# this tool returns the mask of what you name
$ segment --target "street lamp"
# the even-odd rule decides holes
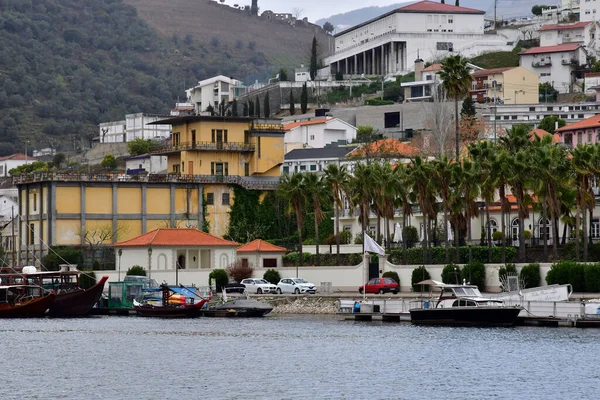
[[[118,252],[119,261],[118,262],[118,281],[120,281],[120,275],[121,263],[122,249],[119,249]]]
[[[151,278],[151,260],[152,252],[152,248],[151,245],[148,249],[148,277]]]

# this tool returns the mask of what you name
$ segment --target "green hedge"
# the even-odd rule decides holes
[[[486,279],[485,270],[485,265],[481,262],[475,261],[465,265],[462,269],[461,274],[463,279],[469,283],[478,287],[480,291],[485,291],[485,283]]]
[[[414,269],[411,276],[411,281],[412,287],[414,292],[423,292],[428,291],[428,285],[417,285],[416,283],[420,282],[424,280],[427,280],[431,278],[429,273],[423,265]]]
[[[394,271],[387,271],[381,275],[383,278],[387,277],[391,278],[398,283],[399,287],[398,286],[398,290],[400,290],[400,279],[398,273]]]
[[[389,105],[393,105],[394,103],[393,101],[389,100],[382,100],[379,98],[368,98],[367,100],[366,98],[365,104],[369,106],[376,106]]]
[[[561,261],[552,265],[552,266],[546,277],[547,284],[571,284],[574,292],[584,292],[589,291],[593,292],[600,291],[600,285],[598,285],[600,273],[600,264],[582,264],[571,261]]]
[[[363,259],[363,255],[360,253],[356,253],[352,254],[339,254],[339,266],[355,266],[361,263]],[[338,266],[337,257],[335,253],[333,254],[320,254],[320,261],[318,266]],[[295,266],[298,262],[299,256],[299,252],[293,252],[283,256],[283,266]],[[313,265],[317,266],[315,254],[303,253],[301,266],[309,266]],[[376,258],[372,257],[372,262],[376,262]]]
[[[540,286],[541,277],[540,272],[540,265],[537,263],[532,263],[523,267],[520,273],[519,277],[525,288],[529,288],[536,287]]]
[[[279,272],[276,270],[272,269],[268,269],[263,275],[263,279],[275,285],[278,284],[281,278]]]
[[[517,270],[515,264],[506,264],[505,266],[500,268],[498,272],[499,278],[499,280],[502,284],[502,282],[509,274],[514,275],[512,276],[517,275]]]
[[[486,246],[471,246],[472,261],[488,263],[489,248]],[[407,265],[422,265],[424,252],[423,248],[411,248],[407,250]],[[445,264],[445,247],[434,247],[429,250],[430,264]],[[402,259],[403,249],[391,250],[390,261],[394,264],[402,264]],[[492,263],[501,263],[502,247],[492,247]],[[506,247],[506,262],[512,262],[516,255],[517,249],[513,247]],[[460,256],[460,262],[464,263],[468,261],[469,248],[466,246],[459,248]],[[456,262],[455,257],[455,247],[449,248],[449,261],[453,263]]]
[[[457,284],[462,283],[462,279],[460,267],[455,264],[448,264],[443,268],[441,276],[442,276],[442,282],[448,284]]]

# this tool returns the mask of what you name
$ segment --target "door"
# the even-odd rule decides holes
[[[178,257],[177,264],[178,262],[177,268],[180,269],[185,269],[185,256],[181,255]]]
[[[222,149],[223,147],[223,131],[221,130],[217,130],[216,133],[216,137],[217,149]]]
[[[194,148],[196,147],[196,132],[194,129],[192,132],[192,144],[191,142],[192,148]]]
[[[369,264],[369,279],[378,278],[379,276],[379,263],[377,262],[372,262],[370,263]]]
[[[188,164],[188,171],[190,175],[194,175],[193,161],[189,161]]]

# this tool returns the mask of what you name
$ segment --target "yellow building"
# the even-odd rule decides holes
[[[508,67],[506,68],[501,68],[482,70],[474,72],[472,76],[473,78],[471,94],[478,103],[492,102],[495,98],[498,103],[505,104],[539,104],[539,76],[523,67]]]
[[[279,182],[279,170],[284,158],[284,134],[280,120],[258,120],[249,118],[190,116],[161,121],[173,125],[172,143],[156,151],[167,156],[171,174],[136,176],[111,174],[103,175],[44,173],[15,177],[14,182],[18,188],[20,216],[18,246],[20,264],[31,264],[39,261],[51,246],[94,246],[127,240],[158,228],[184,227],[201,229],[206,221],[209,226],[209,233],[218,236],[226,235],[229,224],[229,211],[234,199],[232,185],[254,190],[275,190]]]

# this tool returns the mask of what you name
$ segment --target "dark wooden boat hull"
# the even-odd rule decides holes
[[[25,303],[13,306],[6,304],[0,305],[0,318],[39,318],[44,316],[46,312],[55,300],[55,294],[50,294],[46,296],[35,298]]]
[[[258,309],[243,309],[211,308],[202,311],[202,315],[208,317],[218,317],[241,318],[256,318],[263,317],[272,310]]]
[[[192,305],[178,306],[161,306],[147,305],[135,306],[133,307],[138,316],[147,317],[170,318],[194,318],[202,315],[202,308],[207,301],[204,299]]]
[[[411,323],[418,325],[468,326],[513,326],[516,322],[519,314],[522,308],[518,307],[453,307],[449,308],[410,309]]]
[[[48,314],[53,317],[80,317],[88,315],[92,309],[98,302],[103,291],[105,283],[108,279],[108,276],[104,276],[93,286],[85,290],[81,289],[73,291],[57,294],[54,302],[50,308]]]

